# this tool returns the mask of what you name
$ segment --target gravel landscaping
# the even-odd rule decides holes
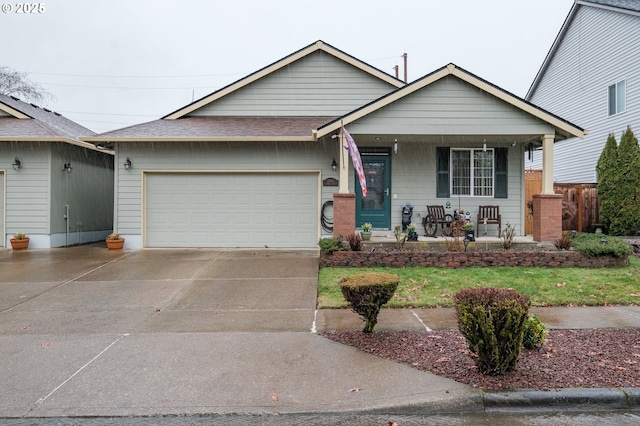
[[[486,376],[477,371],[472,353],[468,349],[464,338],[459,331],[416,332],[410,331],[364,333],[360,331],[352,331],[321,334],[326,338],[355,347],[363,351],[409,365],[421,371],[425,371],[485,390],[512,390],[517,389],[550,390],[560,388],[583,388],[640,387],[640,328],[635,328],[609,329],[549,330],[544,348],[533,350],[523,349],[516,370],[501,376]],[[634,255],[640,258],[640,251],[637,240],[631,241],[634,245]]]
[[[322,334],[327,338],[356,347],[366,352],[412,366],[417,369],[425,371],[485,390],[525,389],[546,390],[557,388],[583,388],[640,387],[640,329],[550,330],[543,350],[531,350],[523,349],[516,370],[502,376],[486,376],[476,370],[474,360],[461,333],[457,331],[429,332],[375,332],[368,334],[357,331]]]

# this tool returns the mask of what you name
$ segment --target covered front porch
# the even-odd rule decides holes
[[[339,186],[333,195],[334,209],[334,237],[349,235],[366,223],[371,223],[373,229],[392,237],[394,228],[402,223],[402,207],[409,202],[414,206],[412,222],[419,228],[430,206],[440,205],[451,216],[456,209],[471,212],[471,221],[475,222],[479,235],[482,227],[476,217],[485,205],[499,206],[502,217],[502,230],[508,224],[516,228],[516,235],[524,238],[527,210],[524,185],[524,157],[529,150],[542,149],[544,161],[542,192],[534,196],[533,241],[552,242],[562,236],[561,197],[553,193],[553,144],[573,136],[584,137],[584,130],[528,103],[460,68],[450,64],[362,108],[320,127],[315,133],[320,140],[329,136],[338,140],[336,160]],[[361,182],[345,149],[350,135],[359,148],[368,194],[363,194]],[[500,237],[500,228],[491,227],[496,238]]]

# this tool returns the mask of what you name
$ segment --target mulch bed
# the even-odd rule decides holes
[[[324,337],[358,348],[366,352],[412,366],[419,369],[485,390],[503,390],[520,389],[549,390],[557,388],[585,388],[640,387],[640,329],[604,329],[550,330],[544,347],[540,350],[523,349],[516,370],[501,376],[486,376],[477,371],[472,353],[468,349],[463,336],[457,331],[426,332],[375,332],[368,334],[357,331],[334,333],[323,333]]]

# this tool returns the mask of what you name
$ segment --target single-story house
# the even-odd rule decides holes
[[[450,63],[409,85],[320,40],[157,120],[81,139],[115,149],[115,205],[114,228],[127,238],[125,248],[160,247],[315,247],[323,235],[345,235],[369,221],[376,232],[391,230],[402,221],[402,206],[407,202],[414,204],[414,223],[426,214],[426,205],[443,205],[451,212],[459,207],[476,214],[479,205],[499,205],[503,223],[515,226],[518,234],[524,231],[525,210],[523,161],[525,149],[541,147],[552,154],[554,142],[585,134],[583,129],[545,111]],[[362,157],[368,190],[365,197],[346,152],[342,126],[353,136]],[[537,230],[561,233],[560,202],[553,193],[552,182],[547,181],[545,193],[554,207],[538,206],[538,212],[558,212],[558,225],[547,222]],[[333,202],[333,231],[323,228],[323,209],[329,202]],[[541,233],[542,240],[553,237]]]
[[[30,238],[29,248],[51,248],[97,241],[104,238],[113,228],[113,152],[99,149],[93,144],[82,141],[78,137],[95,134],[88,129],[52,111],[22,101],[14,97],[0,94],[0,231],[3,236],[0,242],[0,247],[11,247],[9,241],[14,233],[23,232]]]

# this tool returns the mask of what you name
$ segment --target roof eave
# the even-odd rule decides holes
[[[212,136],[196,137],[169,137],[165,136],[159,137],[111,137],[107,136],[87,137],[80,138],[83,141],[92,143],[117,142],[206,142],[316,142],[313,131],[311,136],[275,136],[271,137],[265,136],[231,136],[233,137],[226,136],[210,137]]]
[[[113,151],[101,149],[97,147],[93,144],[82,140],[77,140],[69,138],[52,136],[50,137],[43,137],[21,136],[0,136],[0,142],[49,142],[56,143],[54,142],[64,143],[88,149],[113,155],[114,153]]]
[[[392,103],[449,75],[453,75],[468,83],[525,112],[552,125],[567,137],[578,137],[583,138],[586,134],[585,130],[559,118],[524,100],[500,88],[489,83],[459,67],[454,64],[450,64],[408,85],[378,99],[363,107],[336,119],[317,129],[317,137],[319,138],[336,131],[343,124],[348,124],[357,120]]]

